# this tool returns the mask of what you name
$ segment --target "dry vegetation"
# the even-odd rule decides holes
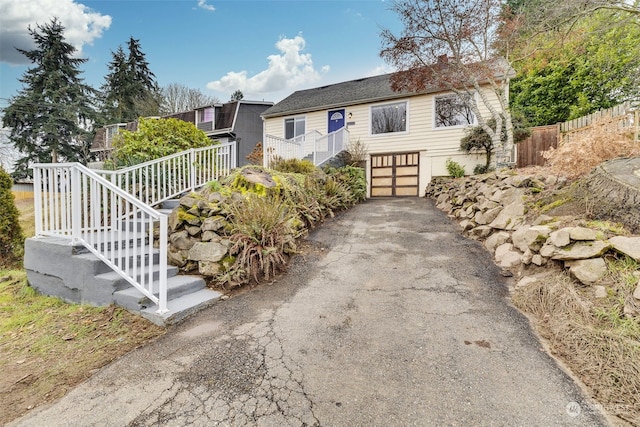
[[[531,316],[540,335],[548,342],[551,352],[565,362],[590,390],[596,399],[608,413],[617,417],[616,422],[622,425],[640,426],[640,300],[634,299],[633,294],[640,280],[640,264],[630,258],[609,256],[606,260],[609,274],[598,284],[606,288],[606,297],[596,297],[594,288],[583,286],[572,280],[563,272],[550,276],[536,283],[514,291],[513,300],[516,306]],[[613,158],[640,155],[640,143],[632,141],[628,133],[622,132],[601,121],[592,130],[584,132],[567,143],[547,154],[550,172],[579,180],[601,162]],[[547,213],[551,215],[564,215],[565,221],[598,229],[605,234],[629,234],[622,224],[606,221],[593,221],[583,203],[572,200],[571,192],[539,194],[540,200],[547,206],[558,206]]]
[[[568,142],[562,144],[556,149],[551,149],[543,154],[546,160],[545,164],[554,174],[567,176],[569,178],[577,178],[587,173],[599,164],[607,160],[619,157],[627,157],[640,156],[640,145],[637,141],[633,141],[633,136],[629,129],[619,129],[617,122],[605,117],[595,122],[593,126],[588,129],[572,135]]]

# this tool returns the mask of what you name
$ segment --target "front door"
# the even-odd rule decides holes
[[[345,109],[340,109],[338,110],[333,110],[328,112],[328,133],[334,132],[344,127],[345,125]]]

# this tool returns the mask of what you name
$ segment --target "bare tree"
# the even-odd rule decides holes
[[[198,89],[190,88],[182,84],[176,83],[172,83],[164,87],[161,90],[163,100],[162,104],[163,112],[166,114],[170,114],[192,110],[202,106],[214,104],[220,102],[217,98],[206,94]]]
[[[15,149],[9,138],[10,133],[10,129],[6,128],[0,128],[0,166],[9,171],[13,170],[13,165],[16,160],[20,157],[19,151]]]
[[[381,32],[383,46],[380,55],[399,71],[392,76],[392,85],[395,90],[421,91],[434,86],[453,92],[459,96],[473,113],[478,123],[490,136],[495,147],[502,147],[505,156],[510,153],[513,145],[513,127],[508,102],[508,84],[514,73],[508,61],[499,56],[495,46],[498,38],[503,8],[500,0],[398,0],[393,3],[392,8],[398,15],[404,27],[399,36],[386,29]],[[506,143],[502,142],[503,121],[507,132]],[[489,117],[483,117],[480,108],[481,104],[489,113]],[[492,98],[491,93],[495,95],[498,106]]]

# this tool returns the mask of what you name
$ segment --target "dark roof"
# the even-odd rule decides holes
[[[409,96],[439,92],[446,90],[449,84],[439,81],[428,83],[418,92],[411,92],[406,90],[394,91],[392,87],[391,77],[395,74],[391,73],[334,84],[306,90],[297,91],[264,112],[261,117],[267,118],[300,113],[388,100]],[[503,80],[505,72],[512,77],[516,74],[502,58],[474,64],[481,75],[489,69],[496,79]],[[417,72],[431,73],[430,69],[437,68],[456,73],[455,67],[451,67],[451,63],[447,60],[438,59],[438,63]]]
[[[264,112],[263,117],[270,117],[301,112],[365,103],[407,96],[409,92],[396,92],[392,90],[390,80],[391,74],[382,75],[354,80],[295,92]]]
[[[232,102],[226,103],[221,106],[218,114],[219,114],[216,120],[216,129],[229,129],[233,127],[236,110],[239,106],[239,102],[236,101]]]

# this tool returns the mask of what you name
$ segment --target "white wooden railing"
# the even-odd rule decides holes
[[[213,180],[229,175],[230,171],[236,167],[236,141],[202,148],[188,150],[168,156],[114,171],[108,170],[98,170],[97,173],[111,181],[114,185],[135,196],[149,206],[155,206],[166,200],[173,198],[187,191],[192,191]]]
[[[159,312],[167,312],[167,216],[156,211],[152,206],[227,175],[236,167],[236,142],[232,142],[213,146],[190,150],[116,171],[94,171],[78,163],[34,164],[34,201],[36,236],[50,236],[68,238],[72,244],[81,244],[156,304]],[[154,283],[154,275],[158,275],[158,280]],[[153,256],[157,249],[159,257]]]
[[[349,132],[343,128],[324,136],[316,130],[292,139],[286,139],[267,134],[265,137],[263,153],[263,165],[267,167],[277,158],[288,159],[294,158],[301,159],[310,157],[315,165],[320,165],[322,164],[346,148],[346,144],[349,140]]]
[[[346,146],[349,140],[349,131],[342,127],[341,129],[321,137],[315,141],[315,144],[313,161],[316,166],[319,166],[334,157],[340,152],[347,148]]]
[[[36,236],[51,236],[69,238],[73,244],[81,244],[151,300],[159,306],[158,312],[167,312],[167,216],[157,211],[91,170],[78,163],[34,164],[34,200]],[[158,288],[154,289],[154,274],[158,275]],[[156,246],[160,257],[154,257],[154,250]]]

